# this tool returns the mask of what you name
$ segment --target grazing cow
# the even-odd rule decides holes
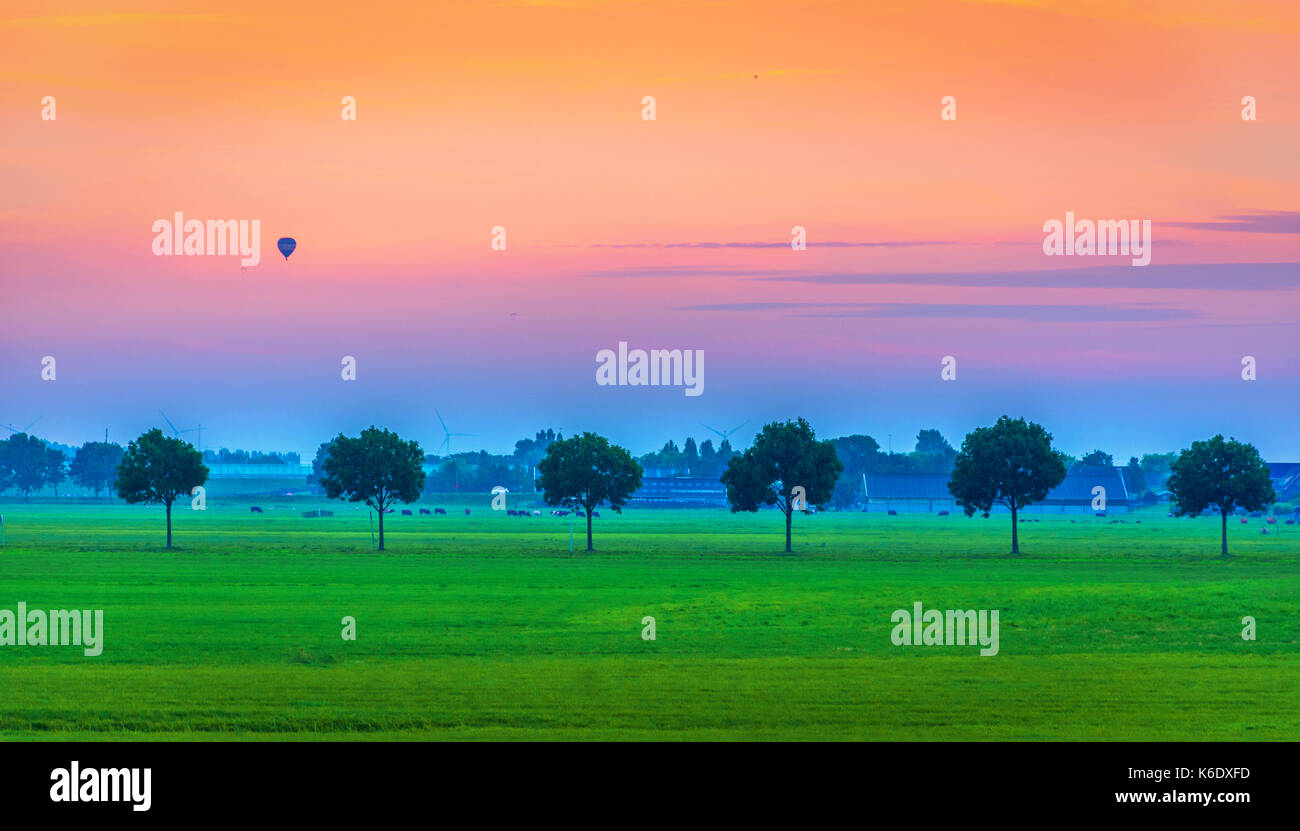
[[[470,508],[465,508],[464,511],[465,511],[465,515],[470,515],[471,511],[470,512]]]
[[[411,510],[407,509],[402,509],[401,514],[401,515],[406,516],[412,516],[413,514]]]
[[[446,510],[442,508],[434,508],[434,515],[446,515]]]
[[[532,515],[536,517],[540,517],[542,515],[540,510],[533,510]]]
[[[598,518],[600,517],[600,513],[596,511],[592,511],[592,517],[594,518]]]
[[[1248,519],[1244,517],[1241,520],[1241,524],[1248,524]]]
[[[938,511],[938,516],[942,517],[951,515],[949,514],[951,513],[947,510],[943,510],[939,512]]]
[[[419,510],[419,514],[423,516],[424,515],[431,515],[431,511],[429,509],[421,508]]]
[[[513,509],[507,509],[507,515],[512,516],[516,516],[518,515],[518,511]]]
[[[262,514],[263,510],[260,506],[250,506],[250,513]]]
[[[1285,524],[1290,525],[1296,524],[1296,520],[1292,519],[1285,520]]]
[[[896,516],[898,515],[896,510],[888,510],[888,515],[892,516]]]
[[[1275,517],[1269,517],[1266,521],[1267,524],[1273,525],[1277,523],[1277,521]]]

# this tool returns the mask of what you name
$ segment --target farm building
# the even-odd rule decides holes
[[[1270,471],[1270,479],[1276,492],[1279,501],[1291,501],[1300,497],[1300,463],[1275,463],[1266,463]]]
[[[642,487],[631,496],[630,503],[648,506],[683,506],[700,507],[727,506],[725,486],[717,479],[684,477],[666,477],[644,476],[642,482]]]
[[[1071,470],[1061,484],[1049,493],[1045,500],[1022,509],[1027,513],[1093,514],[1094,487],[1105,488],[1106,511],[1110,514],[1127,513],[1135,498],[1129,495],[1124,467],[1079,467]],[[893,510],[902,513],[933,513],[945,510],[955,514],[963,511],[947,489],[948,474],[866,474],[867,510],[872,512]],[[1006,509],[995,505],[993,511],[1005,513]]]

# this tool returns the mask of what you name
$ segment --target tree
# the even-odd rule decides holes
[[[867,435],[855,434],[830,440],[836,451],[837,457],[843,462],[844,468],[835,487],[831,502],[839,507],[849,507],[861,498],[861,483],[863,475],[877,471],[878,460],[882,458],[877,440]]]
[[[14,433],[3,444],[3,463],[9,472],[7,477],[12,487],[23,492],[25,502],[30,492],[40,490],[45,481],[47,458],[45,444],[37,437],[24,433]]]
[[[700,458],[698,449],[695,440],[691,437],[687,437],[682,451],[683,457],[683,462],[689,475],[695,476],[700,466]]]
[[[731,459],[720,480],[726,486],[731,512],[757,512],[760,505],[776,505],[785,516],[786,536],[786,552],[791,552],[792,517],[795,506],[794,488],[803,488],[803,497],[807,505],[823,505],[830,500],[843,467],[830,440],[817,441],[813,429],[802,417],[795,421],[775,422],[765,425],[750,448]]]
[[[307,477],[307,483],[310,485],[318,485],[325,476],[325,462],[329,455],[330,442],[323,442],[319,446],[312,463],[312,471]]]
[[[1141,458],[1141,465],[1148,487],[1155,489],[1163,486],[1168,476],[1172,462],[1177,457],[1177,453],[1152,453],[1144,454]]]
[[[1094,450],[1081,458],[1078,463],[1079,466],[1094,466],[1109,467],[1113,466],[1113,456],[1100,450]]]
[[[93,489],[97,498],[102,490],[107,490],[111,493],[115,480],[117,468],[123,457],[123,448],[116,443],[96,442],[87,442],[77,450],[69,470],[73,481],[80,486]]]
[[[700,470],[697,475],[708,478],[715,478],[719,475],[718,454],[712,443],[711,439],[706,439],[699,445],[699,466]]]
[[[1263,510],[1277,500],[1277,496],[1269,477],[1269,469],[1254,446],[1231,439],[1226,441],[1220,433],[1207,441],[1194,442],[1190,448],[1181,452],[1173,463],[1167,484],[1173,495],[1176,516],[1197,515],[1207,508],[1217,507],[1221,516],[1221,557],[1229,557],[1226,531],[1228,516],[1238,507],[1251,511]]]
[[[44,483],[53,487],[55,499],[58,499],[58,484],[67,479],[67,458],[63,451],[56,448],[47,446],[45,450],[45,456],[42,476]]]
[[[967,435],[957,456],[947,488],[970,518],[978,510],[987,518],[993,505],[999,504],[1009,508],[1012,524],[1012,554],[1019,554],[1017,516],[1020,509],[1042,499],[1066,477],[1066,466],[1062,455],[1051,447],[1052,436],[1042,426],[1004,415],[991,427],[978,428]]]
[[[1139,496],[1145,493],[1147,488],[1145,475],[1137,457],[1131,457],[1126,469],[1126,474],[1130,488],[1130,492],[1135,496]]]
[[[193,488],[205,484],[210,470],[203,463],[201,453],[190,444],[178,438],[165,436],[160,429],[155,428],[143,434],[129,444],[117,469],[116,490],[127,503],[165,504],[167,525],[166,548],[172,548],[172,506],[177,498],[190,495]]]
[[[378,550],[384,550],[384,511],[397,502],[410,503],[418,500],[426,479],[422,467],[424,453],[417,442],[403,440],[393,432],[371,426],[356,439],[340,435],[330,442],[324,466],[325,475],[320,481],[330,499],[344,498],[352,502],[362,502],[377,511],[379,519],[379,535]]]
[[[587,524],[587,551],[593,551],[592,526],[592,511],[604,503],[619,514],[631,495],[642,486],[643,468],[625,449],[594,433],[586,432],[566,440],[558,439],[551,444],[546,455],[538,465],[544,501],[549,505],[585,509]]]

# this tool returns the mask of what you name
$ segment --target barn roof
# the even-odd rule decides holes
[[[1091,501],[1093,497],[1092,489],[1096,486],[1105,487],[1108,501],[1127,500],[1130,496],[1123,468],[1102,466],[1075,467],[1068,472],[1065,480],[1048,494],[1047,500],[1074,500]],[[867,474],[868,495],[872,498],[951,499],[947,486],[949,476],[945,474],[887,473],[883,474]]]

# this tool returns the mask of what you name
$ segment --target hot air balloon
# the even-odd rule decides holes
[[[287,261],[289,256],[293,253],[296,247],[296,242],[295,238],[285,237],[279,239],[276,244],[278,249]]]

